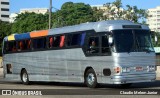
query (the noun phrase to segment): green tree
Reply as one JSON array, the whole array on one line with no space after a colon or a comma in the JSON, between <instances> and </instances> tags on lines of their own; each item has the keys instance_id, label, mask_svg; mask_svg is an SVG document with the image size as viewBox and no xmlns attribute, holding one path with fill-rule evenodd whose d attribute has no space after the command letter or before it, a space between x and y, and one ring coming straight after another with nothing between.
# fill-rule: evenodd
<instances>
[{"instance_id":1,"label":"green tree","mask_svg":"<svg viewBox=\"0 0 160 98\"><path fill-rule=\"evenodd\" d=\"M91 7L90 6L90 5L82 3L75 3L71 2L67 2L63 4L60 10L59 10L54 13L56 15L52 17L53 22L54 20L53 25L54 28L55 24L58 24L58 27L72 25L83 23L88 22L95 21L95 18L93 16L93 11ZM59 19L59 23L58 21Z\"/></svg>"},{"instance_id":2,"label":"green tree","mask_svg":"<svg viewBox=\"0 0 160 98\"><path fill-rule=\"evenodd\" d=\"M146 19L148 16L146 10L142 9L138 9L137 6L134 6L126 5L126 9L123 8L123 4L122 4L121 0L116 0L113 2L108 2L103 5L103 7L107 8L105 10L103 9L104 10L94 8L93 7L94 17L96 21L103 20L114 20L121 19L133 21L133 22L138 23L146 24Z\"/></svg>"},{"instance_id":3,"label":"green tree","mask_svg":"<svg viewBox=\"0 0 160 98\"><path fill-rule=\"evenodd\" d=\"M11 24L7 22L4 22L0 20L0 57L2 54L1 55L2 48L2 44L4 37L10 35L11 33Z\"/></svg>"},{"instance_id":4,"label":"green tree","mask_svg":"<svg viewBox=\"0 0 160 98\"><path fill-rule=\"evenodd\" d=\"M112 3L116 8L115 11L117 8L117 11L114 17L120 19L123 14L123 11L119 10L122 8L122 4L121 0L117 0Z\"/></svg>"},{"instance_id":5,"label":"green tree","mask_svg":"<svg viewBox=\"0 0 160 98\"><path fill-rule=\"evenodd\" d=\"M93 17L95 20L94 21L106 20L105 19L105 17L103 15L104 11L100 9L98 9L95 7L91 8L93 9Z\"/></svg>"},{"instance_id":6,"label":"green tree","mask_svg":"<svg viewBox=\"0 0 160 98\"><path fill-rule=\"evenodd\" d=\"M16 19L12 26L12 32L15 33L23 33L37 30L48 29L48 14L42 15L44 14L29 13L21 13L23 14L19 14Z\"/></svg>"},{"instance_id":7,"label":"green tree","mask_svg":"<svg viewBox=\"0 0 160 98\"><path fill-rule=\"evenodd\" d=\"M115 13L115 9L113 9L113 4L111 3L107 3L103 5L103 6L107 8L104 12L106 14L103 14L104 18L102 19L109 20L114 20L115 19L114 15Z\"/></svg>"},{"instance_id":8,"label":"green tree","mask_svg":"<svg viewBox=\"0 0 160 98\"><path fill-rule=\"evenodd\" d=\"M125 11L125 18L124 19L132 21L136 23L140 23L145 24L145 20L147 17L148 16L146 10L142 9L138 9L137 6L134 6L126 5L127 9ZM140 21L139 22L139 20L140 20Z\"/></svg>"}]
</instances>

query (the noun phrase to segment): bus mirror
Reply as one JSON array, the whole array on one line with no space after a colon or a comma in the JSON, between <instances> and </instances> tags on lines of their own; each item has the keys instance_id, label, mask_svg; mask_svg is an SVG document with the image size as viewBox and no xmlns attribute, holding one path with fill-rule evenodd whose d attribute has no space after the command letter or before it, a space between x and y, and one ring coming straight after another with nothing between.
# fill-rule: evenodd
<instances>
[{"instance_id":1,"label":"bus mirror","mask_svg":"<svg viewBox=\"0 0 160 98\"><path fill-rule=\"evenodd\" d=\"M110 35L108 40L110 41L108 41L111 46L113 43L113 37L111 36Z\"/></svg>"}]
</instances>

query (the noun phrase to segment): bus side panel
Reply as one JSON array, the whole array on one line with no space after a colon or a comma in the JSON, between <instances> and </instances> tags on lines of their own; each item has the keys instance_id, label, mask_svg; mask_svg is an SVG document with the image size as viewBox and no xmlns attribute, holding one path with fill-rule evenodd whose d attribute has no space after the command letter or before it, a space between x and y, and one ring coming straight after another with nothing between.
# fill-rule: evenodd
<instances>
[{"instance_id":1,"label":"bus side panel","mask_svg":"<svg viewBox=\"0 0 160 98\"><path fill-rule=\"evenodd\" d=\"M69 82L84 82L84 73L86 68L89 67L93 68L97 76L97 79L98 83L110 83L110 76L104 76L103 73L103 69L106 68L110 68L111 70L111 65L113 65L111 60L111 56L106 56L100 57L102 56L86 57L84 54L81 48L76 48L74 49L52 50L46 51L39 51L22 53L6 54L5 57L5 64L12 64L13 66L13 71L12 75L17 75L20 79L20 76L22 68L24 68L26 69L29 76L29 80L32 81L50 81Z\"/></svg>"}]
</instances>

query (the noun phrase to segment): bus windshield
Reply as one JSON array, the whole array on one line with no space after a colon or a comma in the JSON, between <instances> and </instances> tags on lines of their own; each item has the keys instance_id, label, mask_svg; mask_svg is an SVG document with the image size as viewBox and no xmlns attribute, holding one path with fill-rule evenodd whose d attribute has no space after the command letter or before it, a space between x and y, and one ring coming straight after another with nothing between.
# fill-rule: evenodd
<instances>
[{"instance_id":1,"label":"bus windshield","mask_svg":"<svg viewBox=\"0 0 160 98\"><path fill-rule=\"evenodd\" d=\"M154 50L152 45L151 40L150 32L147 30L114 30L113 32L115 43L116 52L153 52Z\"/></svg>"}]
</instances>

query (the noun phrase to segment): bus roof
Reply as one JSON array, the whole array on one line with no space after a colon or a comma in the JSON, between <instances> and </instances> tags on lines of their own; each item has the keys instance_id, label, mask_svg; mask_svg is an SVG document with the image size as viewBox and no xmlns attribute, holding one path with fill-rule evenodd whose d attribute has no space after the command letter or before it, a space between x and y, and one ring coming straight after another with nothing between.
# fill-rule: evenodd
<instances>
[{"instance_id":1,"label":"bus roof","mask_svg":"<svg viewBox=\"0 0 160 98\"><path fill-rule=\"evenodd\" d=\"M93 22L84 23L77 25L71 26L67 26L59 28L57 28L46 30L35 31L26 33L20 34L11 35L3 39L6 41L9 40L18 40L22 39L33 38L37 37L50 35L61 34L75 32L82 31L91 30L95 30L97 32L105 32L110 31L114 29L124 29L123 26L124 25L141 26L141 29L146 29L150 30L149 29L147 26L139 24L136 24L130 21L126 20L109 20L105 21Z\"/></svg>"}]
</instances>

